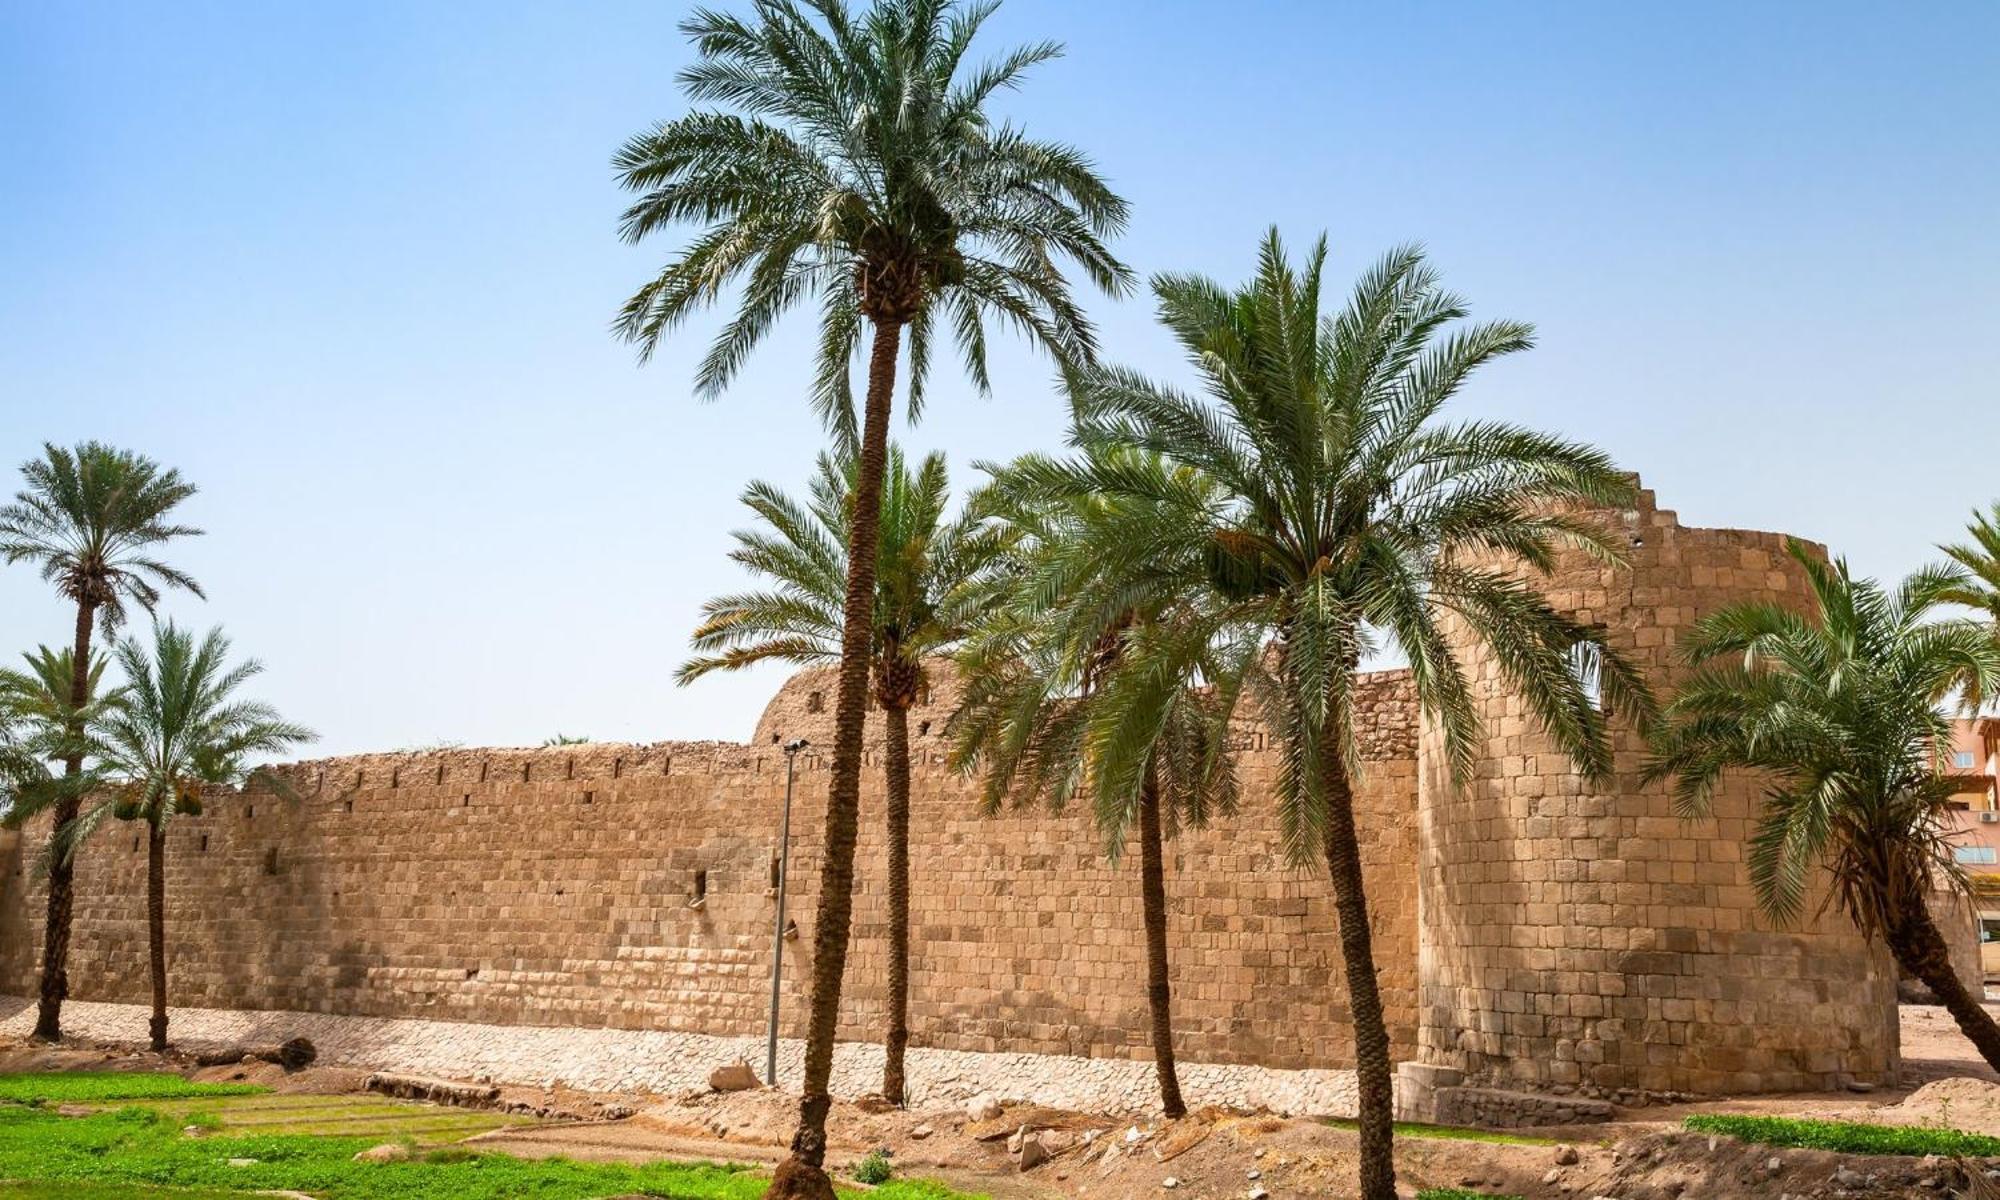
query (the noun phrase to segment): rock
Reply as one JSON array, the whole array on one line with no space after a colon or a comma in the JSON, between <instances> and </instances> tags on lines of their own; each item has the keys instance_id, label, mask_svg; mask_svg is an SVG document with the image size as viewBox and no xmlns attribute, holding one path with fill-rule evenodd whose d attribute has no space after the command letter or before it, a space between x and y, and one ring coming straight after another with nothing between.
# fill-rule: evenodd
<instances>
[{"instance_id":1,"label":"rock","mask_svg":"<svg viewBox=\"0 0 2000 1200\"><path fill-rule=\"evenodd\" d=\"M1247 1200L1269 1200L1270 1193L1261 1186L1255 1186L1249 1191Z\"/></svg>"},{"instance_id":2,"label":"rock","mask_svg":"<svg viewBox=\"0 0 2000 1200\"><path fill-rule=\"evenodd\" d=\"M708 1085L712 1090L720 1092L733 1092L756 1089L762 1085L754 1070L745 1062L740 1060L735 1063L713 1069L708 1078Z\"/></svg>"},{"instance_id":3,"label":"rock","mask_svg":"<svg viewBox=\"0 0 2000 1200\"><path fill-rule=\"evenodd\" d=\"M410 1159L411 1153L407 1146L395 1143L385 1143L359 1152L353 1156L353 1161L367 1163L379 1163L402 1162Z\"/></svg>"},{"instance_id":4,"label":"rock","mask_svg":"<svg viewBox=\"0 0 2000 1200\"><path fill-rule=\"evenodd\" d=\"M930 1124L920 1124L911 1130L909 1135L912 1140L917 1141L925 1140L933 1135L934 1131Z\"/></svg>"},{"instance_id":5,"label":"rock","mask_svg":"<svg viewBox=\"0 0 2000 1200\"><path fill-rule=\"evenodd\" d=\"M1003 1113L1003 1107L997 1097L990 1093L980 1093L966 1102L965 1111L966 1118L972 1122L984 1122L998 1119Z\"/></svg>"},{"instance_id":6,"label":"rock","mask_svg":"<svg viewBox=\"0 0 2000 1200\"><path fill-rule=\"evenodd\" d=\"M1575 1147L1568 1145L1562 1145L1555 1150L1554 1161L1558 1166L1568 1166L1577 1164L1580 1160L1580 1154Z\"/></svg>"},{"instance_id":7,"label":"rock","mask_svg":"<svg viewBox=\"0 0 2000 1200\"><path fill-rule=\"evenodd\" d=\"M259 1160L252 1158L236 1157L226 1160L226 1165L235 1168L244 1168L257 1165Z\"/></svg>"},{"instance_id":8,"label":"rock","mask_svg":"<svg viewBox=\"0 0 2000 1200\"><path fill-rule=\"evenodd\" d=\"M1560 1167L1551 1167L1544 1175L1542 1179L1543 1184L1552 1185L1558 1182L1561 1178L1562 1172Z\"/></svg>"},{"instance_id":9,"label":"rock","mask_svg":"<svg viewBox=\"0 0 2000 1200\"><path fill-rule=\"evenodd\" d=\"M296 1071L315 1062L317 1058L317 1052L315 1044L305 1037L294 1037L281 1044L275 1061L287 1071Z\"/></svg>"},{"instance_id":10,"label":"rock","mask_svg":"<svg viewBox=\"0 0 2000 1200\"><path fill-rule=\"evenodd\" d=\"M499 1090L496 1086L469 1084L428 1077L381 1072L369 1076L363 1085L365 1090L403 1099L427 1100L436 1103L470 1107L484 1107L498 1101Z\"/></svg>"},{"instance_id":11,"label":"rock","mask_svg":"<svg viewBox=\"0 0 2000 1200\"><path fill-rule=\"evenodd\" d=\"M1007 1139L1007 1149L1010 1154L1020 1155L1031 1130L1028 1125L1023 1124L1017 1128L1015 1132Z\"/></svg>"},{"instance_id":12,"label":"rock","mask_svg":"<svg viewBox=\"0 0 2000 1200\"><path fill-rule=\"evenodd\" d=\"M1253 1168L1247 1172L1247 1179L1254 1182L1261 1178L1261 1171Z\"/></svg>"},{"instance_id":13,"label":"rock","mask_svg":"<svg viewBox=\"0 0 2000 1200\"><path fill-rule=\"evenodd\" d=\"M249 1064L261 1061L278 1064L288 1071L296 1071L316 1061L317 1053L314 1043L303 1037L296 1037L279 1044L245 1045L240 1043L197 1054L195 1060L198 1066L219 1066L237 1064Z\"/></svg>"},{"instance_id":14,"label":"rock","mask_svg":"<svg viewBox=\"0 0 2000 1200\"><path fill-rule=\"evenodd\" d=\"M1162 1180L1162 1187L1169 1190L1177 1189L1180 1185L1178 1178L1173 1176L1169 1176Z\"/></svg>"},{"instance_id":15,"label":"rock","mask_svg":"<svg viewBox=\"0 0 2000 1200\"><path fill-rule=\"evenodd\" d=\"M204 1136L207 1132L203 1127L196 1125L189 1125L184 1127L182 1131L185 1136L198 1138Z\"/></svg>"},{"instance_id":16,"label":"rock","mask_svg":"<svg viewBox=\"0 0 2000 1200\"><path fill-rule=\"evenodd\" d=\"M1144 1138L1144 1133L1136 1126L1129 1127L1124 1136L1124 1140L1127 1145L1135 1144Z\"/></svg>"},{"instance_id":17,"label":"rock","mask_svg":"<svg viewBox=\"0 0 2000 1200\"><path fill-rule=\"evenodd\" d=\"M1049 1160L1051 1156L1049 1150L1038 1136L1030 1134L1023 1139L1020 1149L1019 1171L1026 1172Z\"/></svg>"}]
</instances>

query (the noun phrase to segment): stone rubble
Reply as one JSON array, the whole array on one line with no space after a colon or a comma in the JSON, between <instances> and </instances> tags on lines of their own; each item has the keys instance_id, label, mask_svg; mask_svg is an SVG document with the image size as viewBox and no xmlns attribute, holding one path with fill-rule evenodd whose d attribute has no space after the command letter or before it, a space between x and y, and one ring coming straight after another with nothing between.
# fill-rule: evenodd
<instances>
[{"instance_id":1,"label":"stone rubble","mask_svg":"<svg viewBox=\"0 0 2000 1200\"><path fill-rule=\"evenodd\" d=\"M708 1088L711 1071L734 1063L764 1062L765 1039L657 1031L509 1026L293 1012L171 1008L171 1034L180 1049L302 1036L316 1044L319 1064L519 1085L669 1095ZM949 1107L981 1111L1001 1098L1066 1110L1144 1116L1158 1109L1154 1069L1150 1061L909 1048L906 1096L911 1108ZM1190 1109L1210 1104L1272 1111L1277 1114L1352 1117L1356 1111L1356 1076L1347 1070L1283 1070L1253 1066L1182 1062L1180 1087ZM74 1038L141 1045L147 1037L148 1007L72 1000L64 1005L64 1028ZM831 1091L840 1097L857 1098L879 1089L885 1052L879 1044L844 1042L836 1047ZM0 998L0 1036L25 1038L32 1029L35 1007L25 1000ZM803 1072L803 1041L780 1039L778 1083L796 1091Z\"/></svg>"}]
</instances>

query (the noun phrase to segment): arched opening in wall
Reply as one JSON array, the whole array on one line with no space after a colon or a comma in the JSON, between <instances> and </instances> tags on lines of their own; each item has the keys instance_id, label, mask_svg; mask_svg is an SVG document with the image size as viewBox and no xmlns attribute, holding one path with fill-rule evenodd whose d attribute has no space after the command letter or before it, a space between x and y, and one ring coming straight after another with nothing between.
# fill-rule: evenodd
<instances>
[{"instance_id":1,"label":"arched opening in wall","mask_svg":"<svg viewBox=\"0 0 2000 1200\"><path fill-rule=\"evenodd\" d=\"M1605 647L1598 635L1578 640L1572 644L1568 653L1568 667L1591 707L1608 714L1603 695L1602 678Z\"/></svg>"},{"instance_id":2,"label":"arched opening in wall","mask_svg":"<svg viewBox=\"0 0 2000 1200\"><path fill-rule=\"evenodd\" d=\"M825 708L825 699L823 691L815 690L808 694L806 705L807 714L818 714L823 712Z\"/></svg>"},{"instance_id":3,"label":"arched opening in wall","mask_svg":"<svg viewBox=\"0 0 2000 1200\"><path fill-rule=\"evenodd\" d=\"M928 719L919 723L918 732L919 736L924 736L929 734L931 729L931 723Z\"/></svg>"}]
</instances>

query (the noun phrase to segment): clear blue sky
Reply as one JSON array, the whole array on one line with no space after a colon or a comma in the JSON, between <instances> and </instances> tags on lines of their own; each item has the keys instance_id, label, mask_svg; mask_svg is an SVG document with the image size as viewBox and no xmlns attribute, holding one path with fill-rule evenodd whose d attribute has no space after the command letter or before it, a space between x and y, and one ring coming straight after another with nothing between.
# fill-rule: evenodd
<instances>
[{"instance_id":1,"label":"clear blue sky","mask_svg":"<svg viewBox=\"0 0 2000 1200\"><path fill-rule=\"evenodd\" d=\"M608 156L629 133L684 110L672 78L686 56L676 4L4 4L0 15L0 459L10 467L47 440L108 439L181 467L204 488L189 514L211 534L175 551L213 597L168 606L182 620L223 623L270 667L261 690L340 752L442 739L510 745L564 731L606 738L747 737L776 673L675 688L669 678L703 598L740 581L724 557L745 480L803 481L819 438L802 404L807 325L785 329L722 403L697 404L687 386L702 327L643 369L605 330L614 308L671 246L620 246ZM1478 314L1536 321L1541 346L1477 379L1462 410L1558 429L1604 444L1690 522L1788 530L1829 542L1869 573L1903 573L2000 490L2000 5L1972 4L1173 4L1010 0L991 24L988 50L1046 35L1069 45L1005 111L1091 152L1136 208L1122 254L1137 267L1245 275L1259 231L1274 222L1299 243L1327 230L1342 277L1402 239L1420 239ZM1041 364L1010 346L989 403L947 378L909 443L947 449L956 466L1060 441L1060 407ZM63 639L71 619L27 569L0 570L0 648ZM1095 305L1109 355L1172 376L1180 367L1137 302Z\"/></svg>"}]
</instances>

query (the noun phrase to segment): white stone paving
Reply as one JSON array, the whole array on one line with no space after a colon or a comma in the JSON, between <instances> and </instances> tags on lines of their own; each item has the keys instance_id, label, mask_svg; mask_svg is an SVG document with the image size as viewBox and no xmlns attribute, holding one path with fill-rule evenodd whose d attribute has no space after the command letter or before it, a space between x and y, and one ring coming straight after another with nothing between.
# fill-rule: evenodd
<instances>
[{"instance_id":1,"label":"white stone paving","mask_svg":"<svg viewBox=\"0 0 2000 1200\"><path fill-rule=\"evenodd\" d=\"M560 1085L587 1091L673 1095L704 1086L712 1068L741 1058L763 1073L765 1039L656 1031L510 1026L304 1013L171 1008L170 1031L176 1045L188 1048L308 1037L325 1064L536 1086ZM911 1047L906 1058L909 1103L918 1108L953 1106L981 1092L1058 1108L1123 1115L1153 1112L1158 1097L1151 1061L1027 1054L983 1053ZM1353 1116L1356 1080L1350 1070L1282 1070L1263 1067L1182 1062L1179 1071L1182 1091L1190 1108L1210 1104L1267 1108L1285 1115ZM145 1006L71 1001L62 1009L65 1032L95 1041L144 1044L149 1011ZM837 1045L831 1089L838 1097L857 1097L878 1089L884 1050L878 1044L845 1042ZM34 1006L25 999L0 997L0 1036L25 1037L33 1027ZM802 1075L803 1042L786 1038L779 1043L779 1082L795 1090Z\"/></svg>"}]
</instances>

